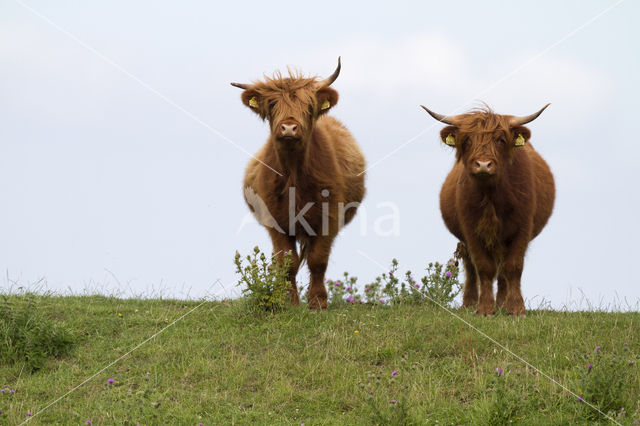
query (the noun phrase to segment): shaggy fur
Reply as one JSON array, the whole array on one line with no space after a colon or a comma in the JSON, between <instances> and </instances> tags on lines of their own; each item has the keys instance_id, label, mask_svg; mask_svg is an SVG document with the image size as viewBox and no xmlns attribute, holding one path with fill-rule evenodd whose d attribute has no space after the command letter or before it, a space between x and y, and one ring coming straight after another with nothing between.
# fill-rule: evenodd
<instances>
[{"instance_id":1,"label":"shaggy fur","mask_svg":"<svg viewBox=\"0 0 640 426\"><path fill-rule=\"evenodd\" d=\"M440 196L440 205L443 219L447 227L460 241L458 252L464 263L466 274L466 280L463 297L463 307L477 306L477 313L486 315L495 313L495 305L492 286L494 279L498 278L497 307L504 307L511 315L518 316L526 314L521 289L521 278L526 250L530 241L540 233L551 215L555 197L555 188L553 176L547 164L529 143L530 131L522 125L512 129L509 125L510 116L499 115L484 107L459 116L455 126L447 126L440 132L443 142L449 134L455 137L456 163L443 184ZM479 175L472 172L477 161L491 161L495 175ZM518 134L522 134L526 142L521 148L514 144Z\"/></svg>"},{"instance_id":2,"label":"shaggy fur","mask_svg":"<svg viewBox=\"0 0 640 426\"><path fill-rule=\"evenodd\" d=\"M364 178L365 160L355 140L346 128L337 120L324 114L338 102L338 94L334 89L320 85L317 78L306 78L290 72L286 78L279 73L270 78L255 82L242 93L242 102L269 123L271 133L266 143L249 163L244 178L244 188L249 187L264 201L274 219L285 234L272 227L266 227L270 235L277 260L281 263L284 251L292 252L292 265L289 277L291 284L291 300L294 305L300 303L295 278L300 264L306 259L310 270L309 305L310 309L327 309L327 293L324 283L324 277L333 241L342 226L351 221L365 193ZM314 232L309 232L298 222L294 229L290 229L289 199L291 192L290 188L295 188L295 215L299 215L308 203L314 204L301 214ZM299 126L299 137L292 139L280 137L278 131L282 123ZM321 109L328 100L329 108ZM302 246L298 254L296 242ZM269 169L278 170L282 176Z\"/></svg>"}]
</instances>

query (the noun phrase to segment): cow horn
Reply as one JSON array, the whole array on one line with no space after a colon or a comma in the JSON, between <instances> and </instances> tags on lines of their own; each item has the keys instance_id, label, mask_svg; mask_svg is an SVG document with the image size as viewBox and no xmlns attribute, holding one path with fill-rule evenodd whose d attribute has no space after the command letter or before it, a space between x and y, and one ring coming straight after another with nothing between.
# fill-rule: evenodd
<instances>
[{"instance_id":1,"label":"cow horn","mask_svg":"<svg viewBox=\"0 0 640 426\"><path fill-rule=\"evenodd\" d=\"M548 103L542 108L537 112L529 115L528 116L516 117L515 116L510 119L509 124L511 127L515 127L523 125L528 123L536 119L550 104L551 103Z\"/></svg>"},{"instance_id":2,"label":"cow horn","mask_svg":"<svg viewBox=\"0 0 640 426\"><path fill-rule=\"evenodd\" d=\"M234 82L230 83L232 86L237 87L242 89L247 90L251 88L251 85L247 84L237 83Z\"/></svg>"},{"instance_id":3,"label":"cow horn","mask_svg":"<svg viewBox=\"0 0 640 426\"><path fill-rule=\"evenodd\" d=\"M430 110L426 107L422 105L420 106L426 111L434 118L437 120L446 124L452 125L456 125L456 124L458 120L458 116L447 116L434 112Z\"/></svg>"},{"instance_id":4,"label":"cow horn","mask_svg":"<svg viewBox=\"0 0 640 426\"><path fill-rule=\"evenodd\" d=\"M338 60L338 64L336 69L333 74L324 80L320 81L318 84L320 88L329 86L336 80L339 75L341 68L341 59L339 56Z\"/></svg>"}]
</instances>

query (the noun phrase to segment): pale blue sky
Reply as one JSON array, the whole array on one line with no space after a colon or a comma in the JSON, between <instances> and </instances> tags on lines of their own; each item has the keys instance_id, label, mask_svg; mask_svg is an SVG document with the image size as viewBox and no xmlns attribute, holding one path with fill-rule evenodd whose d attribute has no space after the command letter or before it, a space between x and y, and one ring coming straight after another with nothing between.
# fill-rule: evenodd
<instances>
[{"instance_id":1,"label":"pale blue sky","mask_svg":"<svg viewBox=\"0 0 640 426\"><path fill-rule=\"evenodd\" d=\"M361 214L336 241L327 276L338 277L347 269L365 283L381 271L369 258L386 266L394 256L417 275L431 261L448 259L456 245L441 221L438 203L439 188L453 162L453 153L438 141L439 126L418 107L419 103L443 113L463 110L483 100L500 113L527 115L549 102L553 104L531 125L532 141L555 172L558 196L555 211L547 228L529 248L522 290L533 306L543 297L557 307L580 299L582 291L596 306L625 298L635 306L640 298L640 281L628 272L638 257L640 198L636 164L640 151L635 132L638 112L640 61L638 53L640 4L627 0L596 19L614 1L535 2L397 2L389 3L324 2L313 7L296 3L135 2L115 1L103 3L1 0L0 7L0 266L10 279L26 286L44 276L47 289L132 294L201 297L218 278L223 283L208 290L221 297L237 294L232 259L236 250L247 253L254 245L271 250L266 231L252 223L238 230L248 210L242 199L241 179L249 158L240 148L254 154L265 141L269 129L239 102L240 91L228 84L233 81L247 82L289 65L310 74L327 75L334 70L338 54L342 56L342 73L333 86L340 92L340 102L331 114L346 123L359 142L371 167L367 176L368 193ZM396 203L400 212L400 235L382 236L374 234L375 219L390 212L384 202ZM107 58L110 63L59 30L63 29ZM48 18L53 26L23 5Z\"/></svg>"}]
</instances>

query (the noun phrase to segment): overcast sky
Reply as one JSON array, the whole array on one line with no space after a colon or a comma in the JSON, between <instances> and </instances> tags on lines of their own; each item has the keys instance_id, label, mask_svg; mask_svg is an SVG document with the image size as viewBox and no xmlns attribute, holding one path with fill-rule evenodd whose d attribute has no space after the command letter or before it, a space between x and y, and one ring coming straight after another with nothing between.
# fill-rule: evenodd
<instances>
[{"instance_id":1,"label":"overcast sky","mask_svg":"<svg viewBox=\"0 0 640 426\"><path fill-rule=\"evenodd\" d=\"M268 233L256 223L245 221L248 210L242 198L242 177L249 158L265 142L269 128L240 103L240 90L229 85L231 81L249 82L288 66L312 75L328 76L342 55L342 73L333 85L341 97L331 114L342 121L358 140L368 161L367 194L359 215L337 238L326 276L337 278L347 269L363 283L374 278L394 257L417 276L429 261L446 261L457 245L440 218L438 190L454 161L454 153L439 141L440 125L419 108L420 103L442 113L462 112L483 100L498 113L525 115L553 103L530 127L533 143L550 165L556 177L557 199L553 216L545 230L528 248L522 289L530 307L545 299L555 307L578 306L583 294L596 306L639 304L640 280L632 271L640 253L640 197L638 173L639 144L637 134L640 63L638 52L640 4L634 1L454 2L323 2L316 4L265 2L247 4L236 2L59 2L2 0L0 4L0 268L5 272L1 287L29 286L44 277L46 290L174 297L236 296L233 256L236 250L247 254L255 244L270 252ZM399 211L399 232L377 232L391 229L383 220L393 206ZM306 268L298 277L308 284Z\"/></svg>"}]
</instances>

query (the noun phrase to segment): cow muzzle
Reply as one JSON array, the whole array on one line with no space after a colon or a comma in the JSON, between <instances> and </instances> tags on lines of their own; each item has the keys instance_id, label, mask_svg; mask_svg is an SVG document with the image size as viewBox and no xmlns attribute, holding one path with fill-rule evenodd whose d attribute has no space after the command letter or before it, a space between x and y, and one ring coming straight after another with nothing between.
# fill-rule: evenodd
<instances>
[{"instance_id":1,"label":"cow muzzle","mask_svg":"<svg viewBox=\"0 0 640 426\"><path fill-rule=\"evenodd\" d=\"M472 175L479 177L487 177L494 176L496 172L495 162L488 160L483 161L475 160L472 165Z\"/></svg>"},{"instance_id":2,"label":"cow muzzle","mask_svg":"<svg viewBox=\"0 0 640 426\"><path fill-rule=\"evenodd\" d=\"M301 140L302 135L301 128L300 124L293 120L284 120L278 124L276 131L276 135L278 139L285 141L289 141L293 142Z\"/></svg>"}]
</instances>

